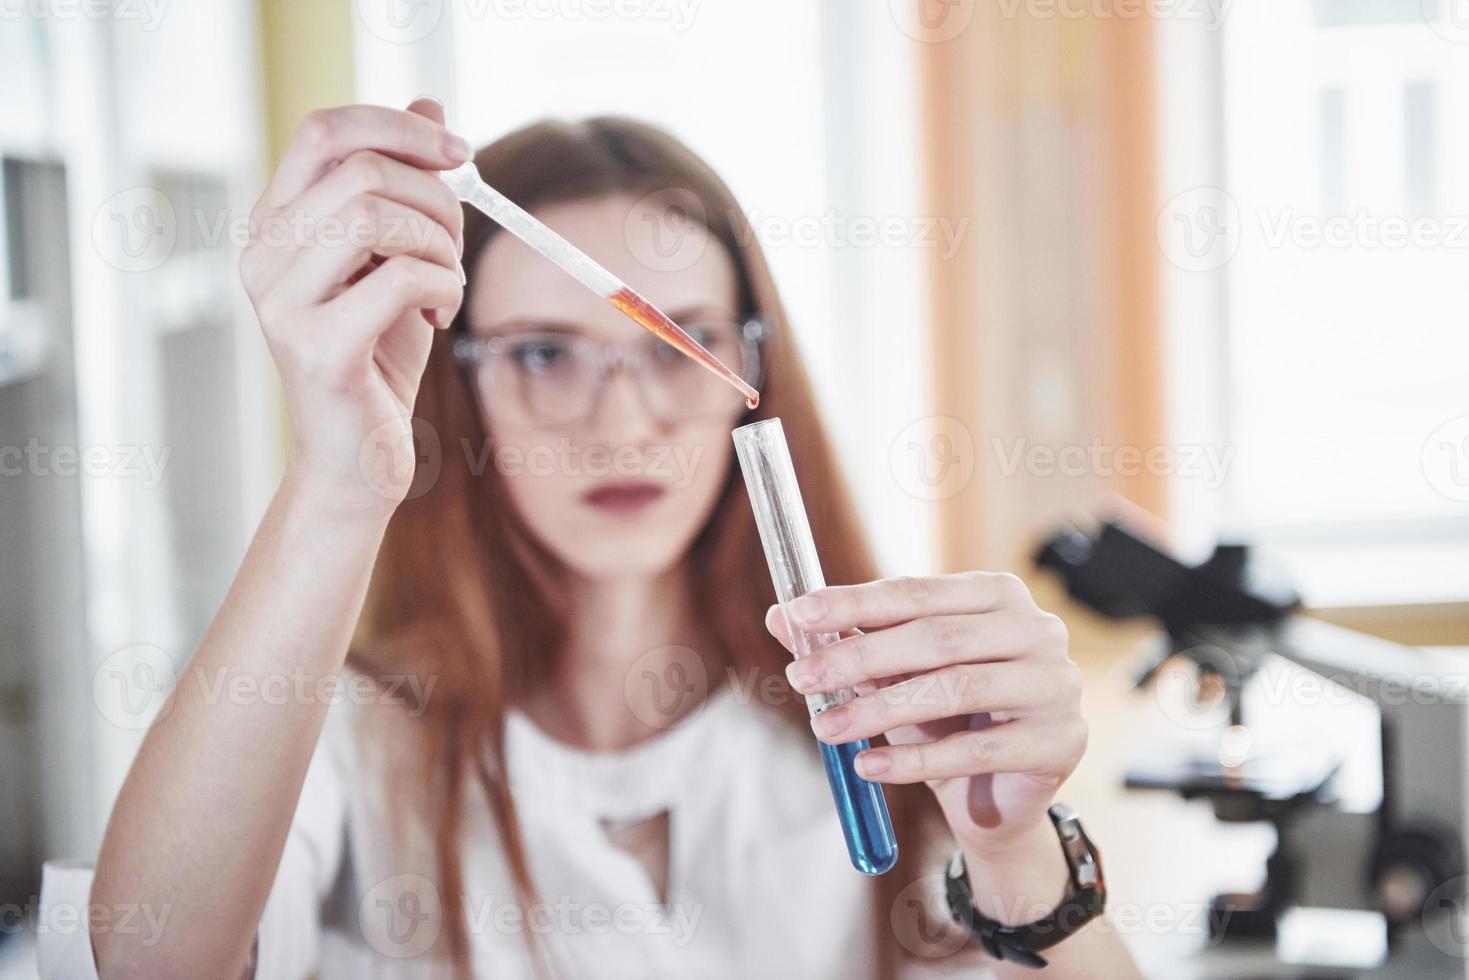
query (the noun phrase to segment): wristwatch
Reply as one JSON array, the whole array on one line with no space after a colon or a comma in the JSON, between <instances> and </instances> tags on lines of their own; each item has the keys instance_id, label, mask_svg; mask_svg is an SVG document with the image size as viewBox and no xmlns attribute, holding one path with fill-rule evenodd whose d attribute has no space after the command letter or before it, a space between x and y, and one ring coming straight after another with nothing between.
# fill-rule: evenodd
<instances>
[{"instance_id":1,"label":"wristwatch","mask_svg":"<svg viewBox=\"0 0 1469 980\"><path fill-rule=\"evenodd\" d=\"M1038 954L1072 935L1101 914L1105 906L1106 891L1100 854L1083 829L1075 811L1060 803L1050 806L1048 814L1057 832L1069 872L1070 884L1067 896L1049 915L1028 924L1009 926L983 916L974 908L972 892L962 851L956 852L946 872L946 893L950 912L956 922L968 929L972 937L993 958L1035 968L1047 966L1046 960Z\"/></svg>"}]
</instances>

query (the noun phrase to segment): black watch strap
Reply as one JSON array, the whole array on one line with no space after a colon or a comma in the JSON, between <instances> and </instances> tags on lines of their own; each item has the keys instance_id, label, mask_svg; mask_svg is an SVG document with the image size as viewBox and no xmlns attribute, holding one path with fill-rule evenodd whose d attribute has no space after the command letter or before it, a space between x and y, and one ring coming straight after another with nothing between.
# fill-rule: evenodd
<instances>
[{"instance_id":1,"label":"black watch strap","mask_svg":"<svg viewBox=\"0 0 1469 980\"><path fill-rule=\"evenodd\" d=\"M993 958L1040 969L1048 964L1038 953L1057 944L1100 915L1105 907L1106 890L1100 855L1085 833L1075 812L1062 804L1055 804L1047 811L1060 839L1060 845L1068 867L1071 886L1067 897L1048 916L1027 924L1008 926L983 916L975 909L962 851L955 854L946 874L946 894L951 914L956 922L966 927L974 939Z\"/></svg>"}]
</instances>

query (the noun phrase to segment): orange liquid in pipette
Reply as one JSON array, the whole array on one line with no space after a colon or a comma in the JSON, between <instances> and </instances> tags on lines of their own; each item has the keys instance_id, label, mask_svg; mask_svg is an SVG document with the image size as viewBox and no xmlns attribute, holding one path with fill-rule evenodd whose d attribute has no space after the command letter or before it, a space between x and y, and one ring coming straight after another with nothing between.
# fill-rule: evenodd
<instances>
[{"instance_id":1,"label":"orange liquid in pipette","mask_svg":"<svg viewBox=\"0 0 1469 980\"><path fill-rule=\"evenodd\" d=\"M659 338L694 360L733 386L744 396L747 407L753 409L759 405L759 393L648 301L629 288L625 287L608 297L612 305Z\"/></svg>"}]
</instances>

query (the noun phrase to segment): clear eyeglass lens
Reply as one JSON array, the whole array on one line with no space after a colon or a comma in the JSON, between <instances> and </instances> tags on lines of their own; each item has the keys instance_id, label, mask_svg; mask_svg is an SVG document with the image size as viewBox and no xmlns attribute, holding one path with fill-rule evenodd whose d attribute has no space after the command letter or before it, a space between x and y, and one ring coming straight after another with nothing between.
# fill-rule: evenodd
<instances>
[{"instance_id":1,"label":"clear eyeglass lens","mask_svg":"<svg viewBox=\"0 0 1469 980\"><path fill-rule=\"evenodd\" d=\"M607 363L607 346L571 334L529 334L505 337L503 347L494 353L480 349L477 374L487 410L493 415L524 414L539 422L554 424L574 423L589 417L603 382L603 365ZM664 418L706 416L726 412L737 413L743 402L727 384L669 345L652 337L630 350L632 363L627 366L637 373L650 410ZM740 324L685 325L685 330L717 358L745 377L751 372L753 353L742 337Z\"/></svg>"}]
</instances>

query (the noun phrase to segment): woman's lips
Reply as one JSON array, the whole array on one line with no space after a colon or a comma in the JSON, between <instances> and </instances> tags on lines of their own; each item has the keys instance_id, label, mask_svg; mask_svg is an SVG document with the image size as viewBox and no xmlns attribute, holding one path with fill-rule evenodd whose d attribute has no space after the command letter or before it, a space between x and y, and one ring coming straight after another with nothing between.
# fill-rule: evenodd
<instances>
[{"instance_id":1,"label":"woman's lips","mask_svg":"<svg viewBox=\"0 0 1469 980\"><path fill-rule=\"evenodd\" d=\"M663 487L649 482L623 482L603 484L593 488L582 495L583 502L605 513L621 517L635 516L663 495L665 491Z\"/></svg>"}]
</instances>

